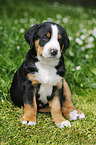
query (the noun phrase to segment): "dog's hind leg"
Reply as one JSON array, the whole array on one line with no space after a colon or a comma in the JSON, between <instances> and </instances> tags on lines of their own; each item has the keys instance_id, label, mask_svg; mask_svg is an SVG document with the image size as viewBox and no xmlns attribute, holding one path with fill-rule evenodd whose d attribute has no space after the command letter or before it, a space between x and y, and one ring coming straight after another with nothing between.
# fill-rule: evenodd
<instances>
[{"instance_id":1,"label":"dog's hind leg","mask_svg":"<svg viewBox=\"0 0 96 145\"><path fill-rule=\"evenodd\" d=\"M64 92L63 97L64 95L65 99L62 98L62 100L64 100L62 103L62 112L67 119L73 120L80 119L84 119L85 117L84 113L80 110L75 108L73 105L72 100L71 92L67 83L64 78L63 82L63 86L64 86L63 90Z\"/></svg>"}]
</instances>

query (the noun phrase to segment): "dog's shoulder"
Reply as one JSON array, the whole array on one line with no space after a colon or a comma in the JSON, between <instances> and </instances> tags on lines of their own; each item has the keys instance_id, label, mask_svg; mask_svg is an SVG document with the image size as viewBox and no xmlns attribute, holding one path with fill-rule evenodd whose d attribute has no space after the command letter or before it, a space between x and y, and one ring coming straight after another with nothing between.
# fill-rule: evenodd
<instances>
[{"instance_id":1,"label":"dog's shoulder","mask_svg":"<svg viewBox=\"0 0 96 145\"><path fill-rule=\"evenodd\" d=\"M61 55L58 65L55 67L57 71L58 72L56 73L62 77L64 77L66 70L64 61L64 57L62 56Z\"/></svg>"}]
</instances>

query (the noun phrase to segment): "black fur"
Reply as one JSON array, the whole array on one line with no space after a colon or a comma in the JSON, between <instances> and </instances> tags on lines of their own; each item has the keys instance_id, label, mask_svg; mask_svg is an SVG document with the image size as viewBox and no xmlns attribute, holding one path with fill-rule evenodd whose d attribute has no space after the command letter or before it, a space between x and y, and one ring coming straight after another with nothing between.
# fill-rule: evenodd
<instances>
[{"instance_id":1,"label":"black fur","mask_svg":"<svg viewBox=\"0 0 96 145\"><path fill-rule=\"evenodd\" d=\"M61 34L62 38L60 41L60 45L62 49L62 45L64 44L64 48L62 54L60 58L59 64L56 66L55 67L57 71L57 74L61 76L62 78L64 75L66 70L65 69L63 54L69 46L70 43L65 30L64 28L54 23L52 23L48 22L48 23L37 24L29 29L25 34L25 38L29 44L31 49L28 52L26 56L26 58L22 65L20 67L15 74L13 80L10 91L11 98L15 105L17 105L19 107L24 106L24 102L25 103L32 105L33 105L34 90L36 89L37 107L40 102L43 106L42 102L38 101L39 95L38 96L38 91L40 87L40 84L36 85L32 85L31 81L28 79L27 74L29 73L33 74L39 71L38 70L36 67L35 63L39 61L37 57L37 52L35 48L35 40L40 39L39 45L42 46L43 46L48 42L50 38L46 38L46 36L42 35L42 33L50 31L50 35L51 34L50 25L53 24L57 25L59 28L59 33ZM54 96L55 90L56 92L56 88L54 85L53 90L51 97L49 97L49 100L53 98ZM62 89L58 91L59 96L62 95Z\"/></svg>"}]
</instances>

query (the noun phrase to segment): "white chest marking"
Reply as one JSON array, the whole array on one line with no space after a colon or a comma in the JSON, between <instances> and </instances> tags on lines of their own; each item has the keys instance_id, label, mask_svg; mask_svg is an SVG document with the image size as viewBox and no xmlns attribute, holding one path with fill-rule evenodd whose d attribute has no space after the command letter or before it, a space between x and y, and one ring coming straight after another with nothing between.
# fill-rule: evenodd
<instances>
[{"instance_id":1,"label":"white chest marking","mask_svg":"<svg viewBox=\"0 0 96 145\"><path fill-rule=\"evenodd\" d=\"M49 65L48 63L48 65L46 64L40 63L42 62L38 62L37 61L36 66L38 69L38 73L35 74L35 79L38 80L41 84L39 92L40 96L39 100L40 99L45 105L47 102L47 96L51 96L52 92L52 87L56 85L57 83L61 81L62 78L58 75L56 74L56 70L54 66L53 65Z\"/></svg>"}]
</instances>

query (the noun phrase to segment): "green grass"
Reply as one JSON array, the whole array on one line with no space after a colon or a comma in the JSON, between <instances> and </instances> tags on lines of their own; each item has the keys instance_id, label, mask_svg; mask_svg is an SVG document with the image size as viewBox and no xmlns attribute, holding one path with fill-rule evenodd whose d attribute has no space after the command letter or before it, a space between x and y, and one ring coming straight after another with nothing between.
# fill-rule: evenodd
<instances>
[{"instance_id":1,"label":"green grass","mask_svg":"<svg viewBox=\"0 0 96 145\"><path fill-rule=\"evenodd\" d=\"M0 57L0 99L1 119L0 123L1 133L0 137L1 139L1 144L3 145L7 144L8 145L32 145L39 144L68 145L81 144L79 145L88 144L96 144L95 135L96 124L95 120L96 106L96 24L96 10L80 7L76 7L68 5L66 6L62 4L56 3L52 3L52 4L44 2L37 2L37 4L34 2L22 0L21 1L17 0L14 1L10 0L5 1L1 0L0 3ZM37 114L37 125L32 127L23 125L19 121L23 114L23 109L15 108L10 99L9 91L13 76L15 72L24 60L29 47L24 38L24 32L32 25L46 21L52 21L58 23L66 28L69 37L71 42L70 48L66 51L65 58L66 67L67 71L65 77L69 85L72 92L72 96L74 105L85 113L86 117L84 120L71 121L72 128L58 129L52 122L52 118L50 114L46 114L40 113ZM79 38L79 40L75 38Z\"/></svg>"}]
</instances>

